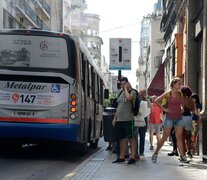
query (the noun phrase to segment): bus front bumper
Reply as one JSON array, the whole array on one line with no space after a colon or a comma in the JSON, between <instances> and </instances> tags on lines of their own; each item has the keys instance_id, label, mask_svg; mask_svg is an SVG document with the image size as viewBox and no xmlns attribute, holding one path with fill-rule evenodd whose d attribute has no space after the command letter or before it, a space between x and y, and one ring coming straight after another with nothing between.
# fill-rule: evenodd
<instances>
[{"instance_id":1,"label":"bus front bumper","mask_svg":"<svg viewBox=\"0 0 207 180\"><path fill-rule=\"evenodd\" d=\"M79 142L80 140L80 129L79 125L73 124L66 124L62 125L58 124L46 124L26 123L8 123L0 122L0 138L3 139L8 139L6 138L13 139L11 138L18 139L26 139L39 140L58 141Z\"/></svg>"}]
</instances>

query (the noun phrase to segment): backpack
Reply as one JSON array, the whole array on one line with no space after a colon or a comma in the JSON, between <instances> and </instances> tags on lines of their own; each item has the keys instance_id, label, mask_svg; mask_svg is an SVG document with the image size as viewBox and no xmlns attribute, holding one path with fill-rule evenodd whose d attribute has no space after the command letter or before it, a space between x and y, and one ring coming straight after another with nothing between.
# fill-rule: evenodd
<instances>
[{"instance_id":1,"label":"backpack","mask_svg":"<svg viewBox=\"0 0 207 180\"><path fill-rule=\"evenodd\" d=\"M130 92L133 90L136 92L136 97L134 101L134 105L132 101L131 100L132 106L132 111L134 116L137 116L139 113L139 111L141 99L140 99L138 91L136 89L132 89Z\"/></svg>"},{"instance_id":2,"label":"backpack","mask_svg":"<svg viewBox=\"0 0 207 180\"><path fill-rule=\"evenodd\" d=\"M171 91L168 91L166 97L162 100L161 105L166 108L167 108L167 105L171 95ZM182 99L183 97L183 93L180 91L179 90L181 97Z\"/></svg>"},{"instance_id":3,"label":"backpack","mask_svg":"<svg viewBox=\"0 0 207 180\"><path fill-rule=\"evenodd\" d=\"M133 101L130 101L132 105L132 112L134 116L138 115L139 114L139 110L141 99L140 99L138 91L136 89L132 89L128 92L130 93L131 91L135 91L136 93L136 97L133 104ZM122 94L123 90L119 92L118 97Z\"/></svg>"},{"instance_id":4,"label":"backpack","mask_svg":"<svg viewBox=\"0 0 207 180\"><path fill-rule=\"evenodd\" d=\"M167 105L170 98L171 93L172 92L168 91L166 97L163 99L162 100L161 105L166 108L167 108Z\"/></svg>"}]
</instances>

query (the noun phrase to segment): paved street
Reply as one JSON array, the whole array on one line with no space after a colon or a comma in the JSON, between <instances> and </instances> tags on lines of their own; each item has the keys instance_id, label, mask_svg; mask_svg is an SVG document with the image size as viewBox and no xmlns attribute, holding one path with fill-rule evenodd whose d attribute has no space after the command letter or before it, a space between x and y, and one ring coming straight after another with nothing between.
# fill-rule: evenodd
<instances>
[{"instance_id":1,"label":"paved street","mask_svg":"<svg viewBox=\"0 0 207 180\"><path fill-rule=\"evenodd\" d=\"M171 151L172 147L167 141L162 149L160 153L156 164L152 163L151 160L152 151L149 150L149 142L147 138L146 146L145 157L141 157L141 160L136 163L136 165L127 165L126 163L118 164L112 164L111 162L116 159L116 155L111 153L112 152L104 151L106 147L101 149L99 152L89 158L71 173L67 174L64 180L72 179L70 180L77 180L81 179L88 180L114 180L119 179L123 180L127 179L134 180L140 179L151 180L151 179L156 180L190 180L196 179L202 180L206 179L207 173L207 164L202 164L200 157L194 157L190 163L191 164L184 164L184 166L179 166L181 165L178 160L178 157L170 157L166 155Z\"/></svg>"}]
</instances>

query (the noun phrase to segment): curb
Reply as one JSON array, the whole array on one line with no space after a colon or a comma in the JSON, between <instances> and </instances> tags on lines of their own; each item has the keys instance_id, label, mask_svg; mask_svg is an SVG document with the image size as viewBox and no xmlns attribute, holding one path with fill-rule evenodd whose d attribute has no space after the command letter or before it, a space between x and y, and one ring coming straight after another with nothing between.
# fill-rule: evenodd
<instances>
[{"instance_id":1,"label":"curb","mask_svg":"<svg viewBox=\"0 0 207 180\"><path fill-rule=\"evenodd\" d=\"M97 156L103 152L105 150L106 146L103 147L95 153L91 155L79 165L73 170L66 175L65 176L62 180L69 180L74 178L78 173L79 172L84 168L86 167L86 163L87 164L91 161Z\"/></svg>"}]
</instances>

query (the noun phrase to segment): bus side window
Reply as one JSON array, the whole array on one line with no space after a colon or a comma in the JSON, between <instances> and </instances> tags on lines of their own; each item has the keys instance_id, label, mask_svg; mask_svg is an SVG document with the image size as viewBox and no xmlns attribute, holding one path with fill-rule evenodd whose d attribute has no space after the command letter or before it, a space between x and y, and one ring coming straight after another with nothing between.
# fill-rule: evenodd
<instances>
[{"instance_id":1,"label":"bus side window","mask_svg":"<svg viewBox=\"0 0 207 180\"><path fill-rule=\"evenodd\" d=\"M104 84L102 79L100 79L100 102L103 106L103 97L104 99L103 94L103 88Z\"/></svg>"},{"instance_id":2,"label":"bus side window","mask_svg":"<svg viewBox=\"0 0 207 180\"><path fill-rule=\"evenodd\" d=\"M95 99L95 76L94 69L95 68L91 67L91 89L92 95L92 99Z\"/></svg>"},{"instance_id":3,"label":"bus side window","mask_svg":"<svg viewBox=\"0 0 207 180\"><path fill-rule=\"evenodd\" d=\"M85 91L85 82L86 72L85 74L86 70L86 62L84 58L85 58L83 53L81 53L82 61L81 75L82 85L84 93Z\"/></svg>"},{"instance_id":4,"label":"bus side window","mask_svg":"<svg viewBox=\"0 0 207 180\"><path fill-rule=\"evenodd\" d=\"M100 85L99 81L100 79L98 75L96 73L96 100L99 104L100 100L99 97L100 99L100 93L99 95L100 91L100 88L99 83Z\"/></svg>"},{"instance_id":5,"label":"bus side window","mask_svg":"<svg viewBox=\"0 0 207 180\"><path fill-rule=\"evenodd\" d=\"M88 98L89 96L91 99L92 95L91 93L92 93L91 87L92 89L91 85L92 87L91 74L91 64L90 66L89 62L87 62L87 84Z\"/></svg>"}]
</instances>

